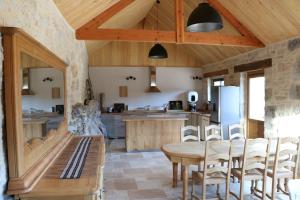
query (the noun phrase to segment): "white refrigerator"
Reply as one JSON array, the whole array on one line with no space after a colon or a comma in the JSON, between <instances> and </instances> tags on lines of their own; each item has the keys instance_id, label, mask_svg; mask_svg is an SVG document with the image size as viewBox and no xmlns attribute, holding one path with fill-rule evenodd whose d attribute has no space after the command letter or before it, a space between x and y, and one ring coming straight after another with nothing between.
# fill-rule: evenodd
<instances>
[{"instance_id":1,"label":"white refrigerator","mask_svg":"<svg viewBox=\"0 0 300 200\"><path fill-rule=\"evenodd\" d=\"M214 124L221 125L223 129L224 140L229 138L228 133L228 126L231 124L240 123L240 100L239 87L233 86L225 86L217 87L213 86L211 89L211 102L213 106L213 109L211 117L211 124Z\"/></svg>"}]
</instances>

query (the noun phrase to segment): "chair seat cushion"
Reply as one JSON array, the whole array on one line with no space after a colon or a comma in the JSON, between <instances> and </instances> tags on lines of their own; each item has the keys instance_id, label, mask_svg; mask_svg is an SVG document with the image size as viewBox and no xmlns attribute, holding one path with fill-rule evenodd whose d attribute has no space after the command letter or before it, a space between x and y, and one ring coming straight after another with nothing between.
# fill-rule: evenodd
<instances>
[{"instance_id":1,"label":"chair seat cushion","mask_svg":"<svg viewBox=\"0 0 300 200\"><path fill-rule=\"evenodd\" d=\"M290 170L286 168L280 168L282 169L278 169L276 172L276 177L279 178L292 178L293 176L293 172ZM267 172L267 176L271 177L275 176L274 175L273 169L268 169Z\"/></svg>"},{"instance_id":2,"label":"chair seat cushion","mask_svg":"<svg viewBox=\"0 0 300 200\"><path fill-rule=\"evenodd\" d=\"M207 184L217 184L226 183L226 179L227 177L225 173L217 172L219 173L215 173L208 175L206 175L205 182ZM200 182L203 182L204 175L203 171L193 171L192 174L192 179Z\"/></svg>"},{"instance_id":3,"label":"chair seat cushion","mask_svg":"<svg viewBox=\"0 0 300 200\"><path fill-rule=\"evenodd\" d=\"M253 170L248 170L245 172L244 179L247 180L259 180L263 179L263 173L260 171L256 169L251 169ZM232 170L232 175L238 178L239 179L241 179L242 175L242 169L240 168L235 168L233 169Z\"/></svg>"}]
</instances>

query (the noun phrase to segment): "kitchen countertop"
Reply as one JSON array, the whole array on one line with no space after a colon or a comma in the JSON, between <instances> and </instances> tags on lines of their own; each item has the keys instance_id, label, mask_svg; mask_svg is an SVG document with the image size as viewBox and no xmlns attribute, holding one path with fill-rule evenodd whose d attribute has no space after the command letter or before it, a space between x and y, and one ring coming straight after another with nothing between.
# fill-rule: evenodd
<instances>
[{"instance_id":1,"label":"kitchen countertop","mask_svg":"<svg viewBox=\"0 0 300 200\"><path fill-rule=\"evenodd\" d=\"M102 115L120 115L124 117L135 116L139 116L156 115L161 115L176 116L185 114L189 114L194 113L192 114L200 115L208 117L212 116L211 115L210 113L200 112L181 111L166 111L168 112L162 111L146 111L148 110L142 111L134 111L128 110L130 111L125 111L121 113L102 113Z\"/></svg>"},{"instance_id":2,"label":"kitchen countertop","mask_svg":"<svg viewBox=\"0 0 300 200\"><path fill-rule=\"evenodd\" d=\"M123 116L123 121L144 121L146 120L150 121L160 120L158 121L165 120L187 120L189 119L184 116L177 115L163 114L155 114L151 115L131 115L124 117Z\"/></svg>"},{"instance_id":3,"label":"kitchen countertop","mask_svg":"<svg viewBox=\"0 0 300 200\"><path fill-rule=\"evenodd\" d=\"M47 123L48 119L49 118L45 118L45 117L43 118L38 118L40 119L34 118L23 118L23 124L43 124Z\"/></svg>"}]
</instances>

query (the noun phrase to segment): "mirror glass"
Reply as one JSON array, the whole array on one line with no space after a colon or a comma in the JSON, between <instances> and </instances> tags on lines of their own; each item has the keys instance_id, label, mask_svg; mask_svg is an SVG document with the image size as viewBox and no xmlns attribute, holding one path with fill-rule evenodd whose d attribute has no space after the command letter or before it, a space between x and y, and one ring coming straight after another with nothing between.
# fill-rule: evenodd
<instances>
[{"instance_id":1,"label":"mirror glass","mask_svg":"<svg viewBox=\"0 0 300 200\"><path fill-rule=\"evenodd\" d=\"M53 129L56 130L64 120L64 72L58 69L48 65L37 59L25 53L21 53L21 79L22 103L23 125L24 143L31 143L36 138L42 139L46 138L49 131Z\"/></svg>"}]
</instances>

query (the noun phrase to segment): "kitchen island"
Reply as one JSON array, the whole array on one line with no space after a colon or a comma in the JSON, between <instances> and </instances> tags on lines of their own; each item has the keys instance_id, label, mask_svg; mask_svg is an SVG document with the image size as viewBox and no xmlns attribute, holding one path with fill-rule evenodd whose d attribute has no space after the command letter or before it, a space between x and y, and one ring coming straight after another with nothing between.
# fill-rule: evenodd
<instances>
[{"instance_id":1,"label":"kitchen island","mask_svg":"<svg viewBox=\"0 0 300 200\"><path fill-rule=\"evenodd\" d=\"M185 120L189 119L182 115L155 114L157 115L133 115L122 118L125 122L126 130L126 148L127 152L135 150L151 150L160 149L162 145L167 144L176 143L180 142L180 129L184 126Z\"/></svg>"}]
</instances>

